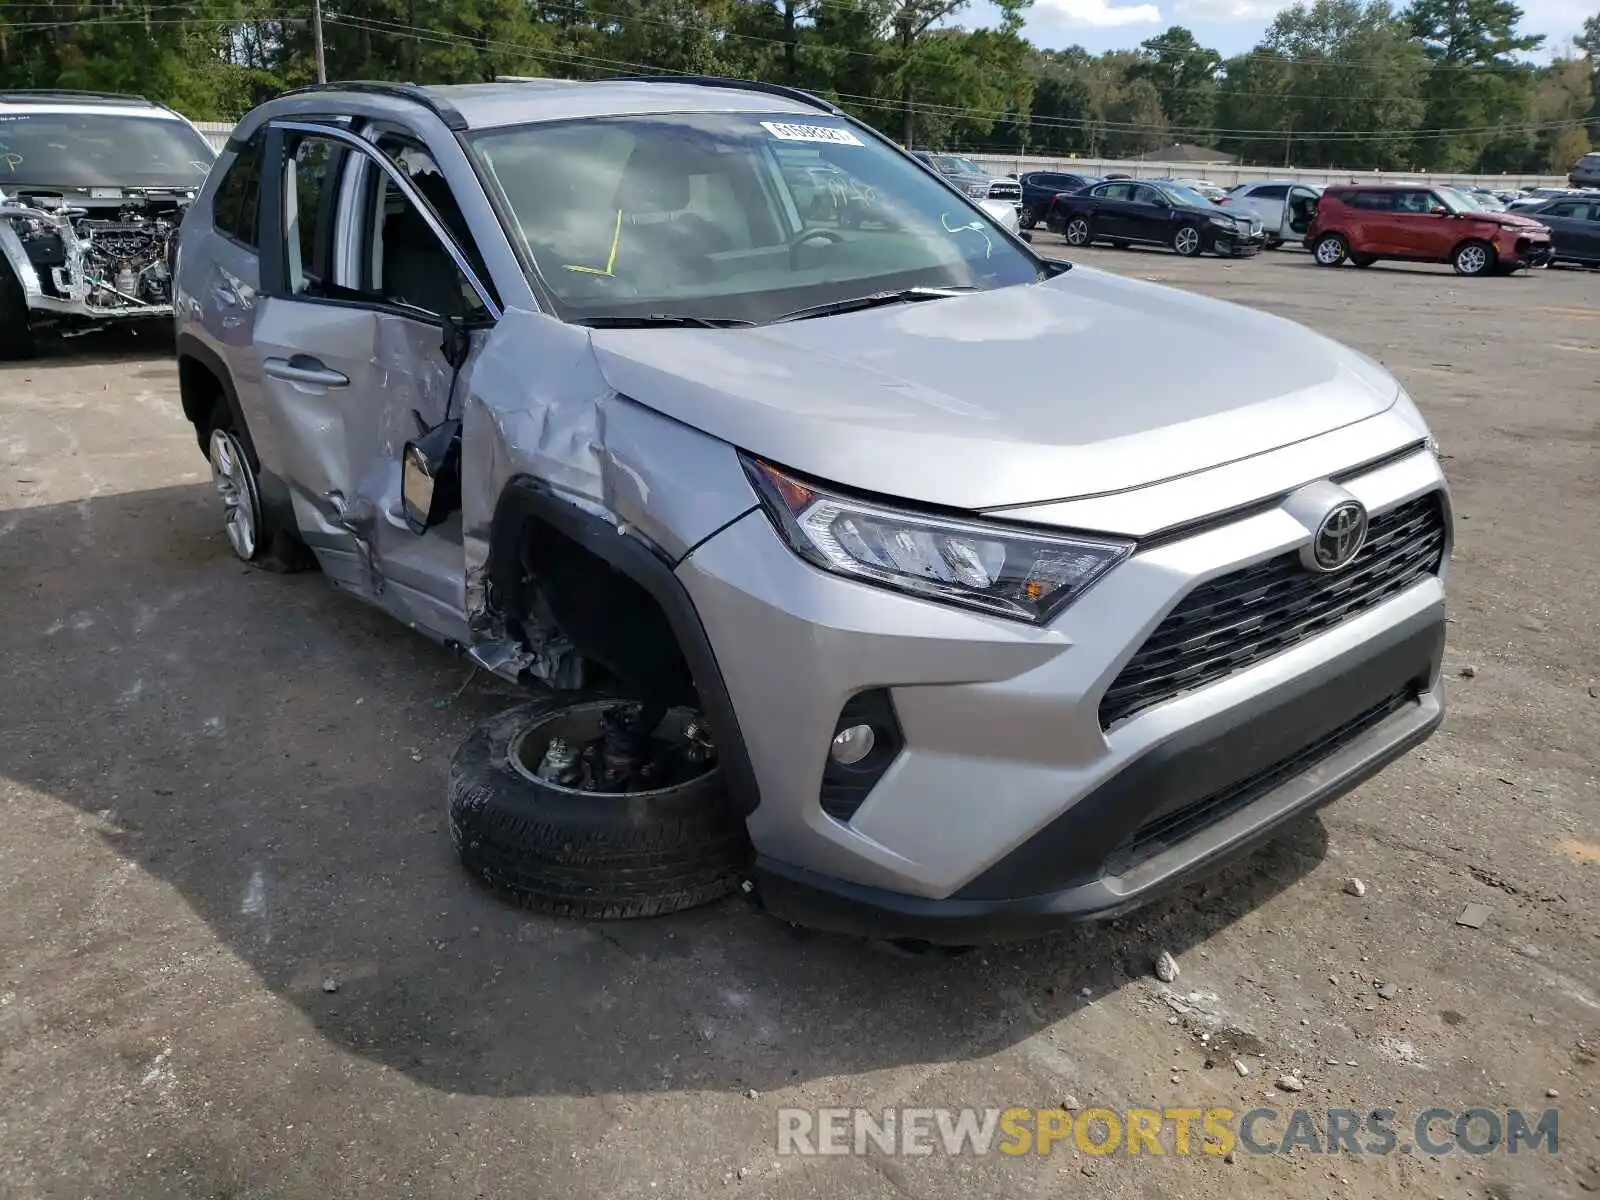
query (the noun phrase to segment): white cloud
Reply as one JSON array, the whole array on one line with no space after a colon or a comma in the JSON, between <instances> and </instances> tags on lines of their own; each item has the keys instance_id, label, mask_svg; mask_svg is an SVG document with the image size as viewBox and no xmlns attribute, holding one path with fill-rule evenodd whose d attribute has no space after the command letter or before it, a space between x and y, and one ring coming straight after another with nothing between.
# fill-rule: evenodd
<instances>
[{"instance_id":1,"label":"white cloud","mask_svg":"<svg viewBox=\"0 0 1600 1200\"><path fill-rule=\"evenodd\" d=\"M1053 24L1075 25L1105 28L1133 25L1154 25L1161 23L1162 17L1157 5L1146 3L1124 6L1115 6L1106 0L1036 0L1031 19L1043 18Z\"/></svg>"},{"instance_id":2,"label":"white cloud","mask_svg":"<svg viewBox=\"0 0 1600 1200\"><path fill-rule=\"evenodd\" d=\"M1285 5L1275 0L1173 0L1176 15L1197 21L1208 22L1261 21L1272 18Z\"/></svg>"}]
</instances>

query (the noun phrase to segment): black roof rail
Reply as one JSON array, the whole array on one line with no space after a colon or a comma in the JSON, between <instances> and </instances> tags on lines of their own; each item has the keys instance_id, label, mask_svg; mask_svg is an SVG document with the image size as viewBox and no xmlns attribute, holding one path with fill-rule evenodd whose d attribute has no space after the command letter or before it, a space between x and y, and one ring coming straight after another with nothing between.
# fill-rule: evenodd
<instances>
[{"instance_id":1,"label":"black roof rail","mask_svg":"<svg viewBox=\"0 0 1600 1200\"><path fill-rule=\"evenodd\" d=\"M88 100L145 105L152 107L166 107L157 102L136 94L89 90L50 88L19 88L0 90L0 101L36 99L61 99Z\"/></svg>"},{"instance_id":2,"label":"black roof rail","mask_svg":"<svg viewBox=\"0 0 1600 1200\"><path fill-rule=\"evenodd\" d=\"M467 121L455 107L417 84L405 82L355 80L306 85L280 93L279 98L324 93L351 92L383 96L415 102L430 110L453 132L463 132L469 128Z\"/></svg>"},{"instance_id":3,"label":"black roof rail","mask_svg":"<svg viewBox=\"0 0 1600 1200\"><path fill-rule=\"evenodd\" d=\"M795 88L765 82L718 76L631 74L605 77L601 82L644 82L682 84L759 92L789 99L835 115L847 115L835 105L811 93Z\"/></svg>"}]
</instances>

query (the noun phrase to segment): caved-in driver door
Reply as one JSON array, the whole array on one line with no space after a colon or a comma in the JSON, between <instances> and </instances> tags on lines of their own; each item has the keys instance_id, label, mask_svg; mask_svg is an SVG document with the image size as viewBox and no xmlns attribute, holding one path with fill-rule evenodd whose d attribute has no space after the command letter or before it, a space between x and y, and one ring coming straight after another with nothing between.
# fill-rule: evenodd
<instances>
[{"instance_id":1,"label":"caved-in driver door","mask_svg":"<svg viewBox=\"0 0 1600 1200\"><path fill-rule=\"evenodd\" d=\"M407 526L400 496L401 458L406 442L447 418L450 405L459 406L482 327L499 311L431 203L423 198L400 161L346 130L285 121L272 128L268 159L282 163L282 184L268 194L270 228L281 229L283 254L263 257L264 300L254 330L268 406L279 436L300 531L331 580L439 637L461 639L465 634L459 513L419 536ZM442 350L448 326L467 351L458 374Z\"/></svg>"}]
</instances>

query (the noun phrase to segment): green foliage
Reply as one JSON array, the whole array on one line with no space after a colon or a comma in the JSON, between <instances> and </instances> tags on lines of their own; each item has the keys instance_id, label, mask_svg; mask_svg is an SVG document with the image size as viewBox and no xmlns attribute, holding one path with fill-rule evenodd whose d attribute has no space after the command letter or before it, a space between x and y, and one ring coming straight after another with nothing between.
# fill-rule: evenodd
<instances>
[{"instance_id":1,"label":"green foliage","mask_svg":"<svg viewBox=\"0 0 1600 1200\"><path fill-rule=\"evenodd\" d=\"M1280 12L1254 51L1225 60L1177 24L1131 49L1094 56L1081 49L1037 50L1022 36L1031 0L992 0L985 26L972 27L968 0L322 0L329 77L464 83L505 74L596 77L624 72L716 73L792 84L824 95L908 145L1053 155L1121 157L1181 142L1217 147L1250 162L1349 167L1564 171L1600 131L1600 13L1589 19L1573 42L1586 56L1532 66L1524 57L1543 41L1518 30L1523 14L1513 0L1413 0L1400 12L1386 0L1306 0ZM65 87L137 92L161 100L198 119L229 119L282 90L315 79L311 0L6 0L0 7L0 87Z\"/></svg>"}]
</instances>

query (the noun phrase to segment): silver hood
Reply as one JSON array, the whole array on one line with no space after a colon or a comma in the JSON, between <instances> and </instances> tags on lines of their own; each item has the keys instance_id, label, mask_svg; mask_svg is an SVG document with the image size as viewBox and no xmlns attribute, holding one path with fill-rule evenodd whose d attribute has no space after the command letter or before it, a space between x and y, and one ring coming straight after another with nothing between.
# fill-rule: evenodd
<instances>
[{"instance_id":1,"label":"silver hood","mask_svg":"<svg viewBox=\"0 0 1600 1200\"><path fill-rule=\"evenodd\" d=\"M1393 405L1400 388L1378 364L1296 324L1250 309L1078 266L1047 282L757 328L725 330L594 330L592 342L602 373L616 391L689 425L787 467L848 487L943 506L976 510L1087 496L1147 485L1272 450L1373 416Z\"/></svg>"}]
</instances>

